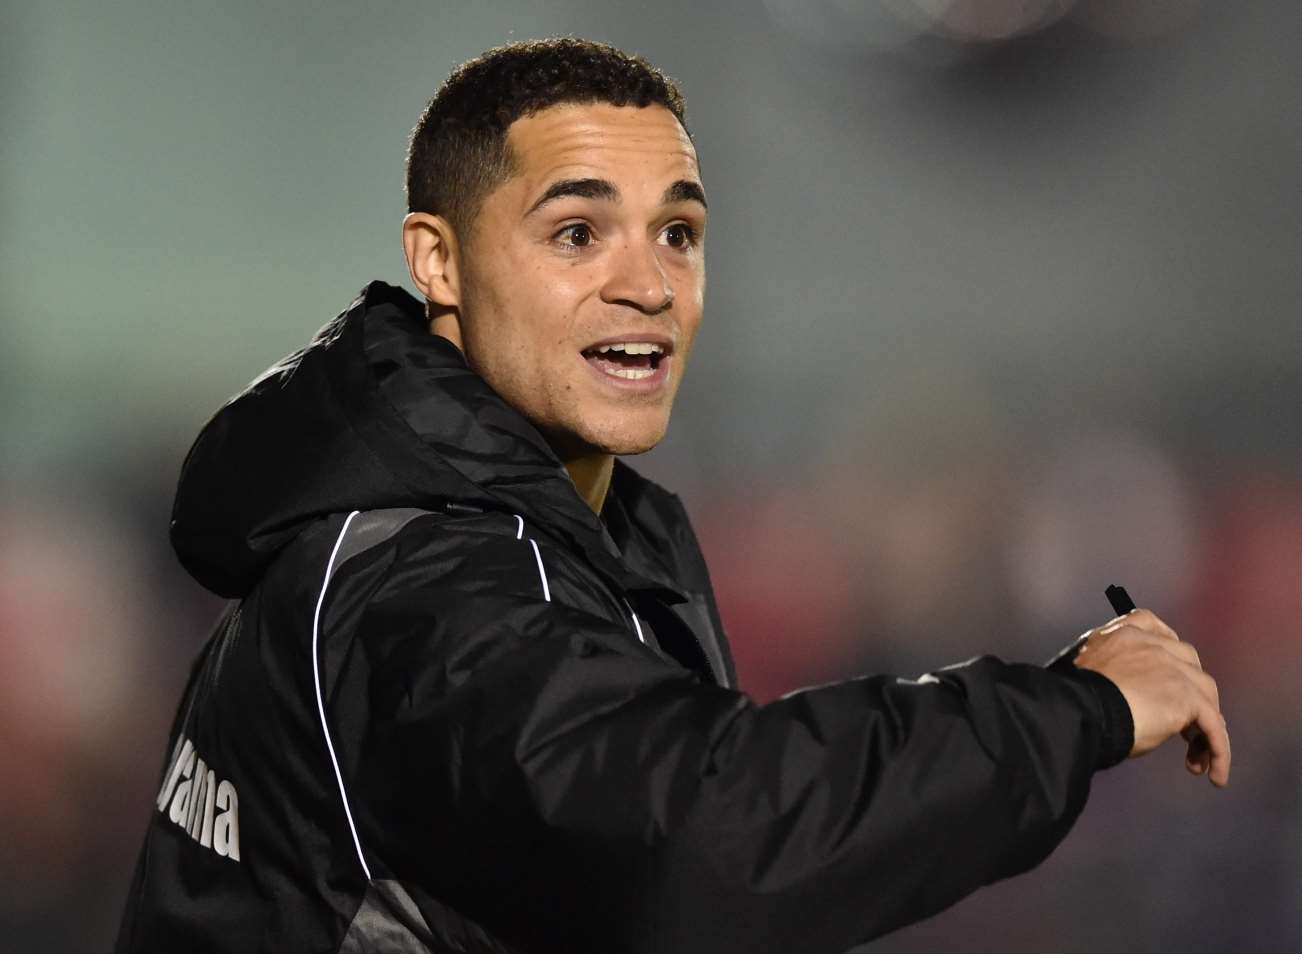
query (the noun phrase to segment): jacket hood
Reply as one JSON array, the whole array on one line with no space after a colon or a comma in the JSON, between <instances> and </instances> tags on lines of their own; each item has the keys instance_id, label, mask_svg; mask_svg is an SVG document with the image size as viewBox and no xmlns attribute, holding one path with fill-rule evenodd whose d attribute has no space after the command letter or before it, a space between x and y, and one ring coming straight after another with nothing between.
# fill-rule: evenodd
<instances>
[{"instance_id":1,"label":"jacket hood","mask_svg":"<svg viewBox=\"0 0 1302 954\"><path fill-rule=\"evenodd\" d=\"M228 402L204 426L183 463L172 515L170 538L184 568L205 587L224 597L241 597L251 589L272 559L315 519L332 513L393 507L446 508L449 504L521 515L550 535L585 552L598 568L625 588L662 590L675 601L682 598L665 580L635 573L620 563L618 550L602 522L582 500L563 465L539 432L468 367L460 350L444 338L429 333L421 304L404 290L378 281L370 283L345 311L324 326L307 346L276 363ZM619 463L621 487L653 487Z\"/></svg>"}]
</instances>

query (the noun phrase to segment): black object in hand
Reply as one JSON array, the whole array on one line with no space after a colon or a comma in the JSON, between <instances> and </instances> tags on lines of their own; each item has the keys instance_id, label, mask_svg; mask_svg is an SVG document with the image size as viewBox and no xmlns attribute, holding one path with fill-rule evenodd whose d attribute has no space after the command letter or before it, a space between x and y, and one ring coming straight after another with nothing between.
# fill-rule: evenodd
<instances>
[{"instance_id":1,"label":"black object in hand","mask_svg":"<svg viewBox=\"0 0 1302 954\"><path fill-rule=\"evenodd\" d=\"M1106 587L1105 594L1117 615L1124 615L1136 608L1125 588L1119 585L1113 584Z\"/></svg>"}]
</instances>

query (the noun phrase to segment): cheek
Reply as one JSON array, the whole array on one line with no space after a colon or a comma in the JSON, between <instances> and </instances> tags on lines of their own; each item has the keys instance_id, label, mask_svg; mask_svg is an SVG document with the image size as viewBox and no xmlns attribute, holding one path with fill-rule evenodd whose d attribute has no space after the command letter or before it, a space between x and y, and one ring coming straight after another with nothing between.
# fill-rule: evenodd
<instances>
[{"instance_id":1,"label":"cheek","mask_svg":"<svg viewBox=\"0 0 1302 954\"><path fill-rule=\"evenodd\" d=\"M704 302L703 287L698 286L687 300L688 306L680 320L685 344L690 346L699 331L704 315Z\"/></svg>"},{"instance_id":2,"label":"cheek","mask_svg":"<svg viewBox=\"0 0 1302 954\"><path fill-rule=\"evenodd\" d=\"M529 247L506 246L487 250L493 256L491 269L467 273L466 301L471 313L477 367L499 385L511 388L518 399L536 403L549 394L571 393L576 390L575 378L587 369L577 360L584 302L599 288L598 276L582 260L556 261Z\"/></svg>"},{"instance_id":3,"label":"cheek","mask_svg":"<svg viewBox=\"0 0 1302 954\"><path fill-rule=\"evenodd\" d=\"M690 312L698 323L703 309L706 280L704 263L701 259L688 264L675 276L674 287L676 299L686 306L684 310ZM687 324L688 318L682 318L683 323Z\"/></svg>"}]
</instances>

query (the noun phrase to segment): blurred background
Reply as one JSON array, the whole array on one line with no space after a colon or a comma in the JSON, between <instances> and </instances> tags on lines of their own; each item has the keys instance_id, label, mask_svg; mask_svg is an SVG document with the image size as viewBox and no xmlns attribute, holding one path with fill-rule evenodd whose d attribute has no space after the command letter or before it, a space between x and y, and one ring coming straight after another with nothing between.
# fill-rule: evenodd
<instances>
[{"instance_id":1,"label":"blurred background","mask_svg":"<svg viewBox=\"0 0 1302 954\"><path fill-rule=\"evenodd\" d=\"M44 2L0 7L0 320L0 929L0 949L58 954L111 946L185 674L222 605L181 572L166 541L171 498L182 457L207 415L280 356L301 346L373 277L409 286L399 241L405 140L426 100L454 65L494 44L572 32L644 54L683 84L711 205L707 319L667 442L634 464L681 493L699 525L746 691L762 703L796 687L876 671L910 676L984 652L1037 663L1112 614L1102 590L1116 581L1196 644L1220 686L1235 745L1234 781L1224 792L1186 774L1177 745L1099 775L1082 820L1045 865L863 949L875 952L1281 952L1302 950L1302 371L1301 6L1287 0L769 0L758 2L275 3Z\"/></svg>"}]
</instances>

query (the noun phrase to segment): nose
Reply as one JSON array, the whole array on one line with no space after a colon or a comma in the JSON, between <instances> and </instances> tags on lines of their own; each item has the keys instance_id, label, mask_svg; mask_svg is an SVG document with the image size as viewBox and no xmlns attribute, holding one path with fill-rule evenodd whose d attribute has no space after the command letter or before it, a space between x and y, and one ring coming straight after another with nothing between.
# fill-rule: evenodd
<instances>
[{"instance_id":1,"label":"nose","mask_svg":"<svg viewBox=\"0 0 1302 954\"><path fill-rule=\"evenodd\" d=\"M656 246L644 241L629 240L611 256L612 267L602 291L602 300L608 303L628 305L647 315L656 315L672 307L674 292L667 275L656 253Z\"/></svg>"}]
</instances>

